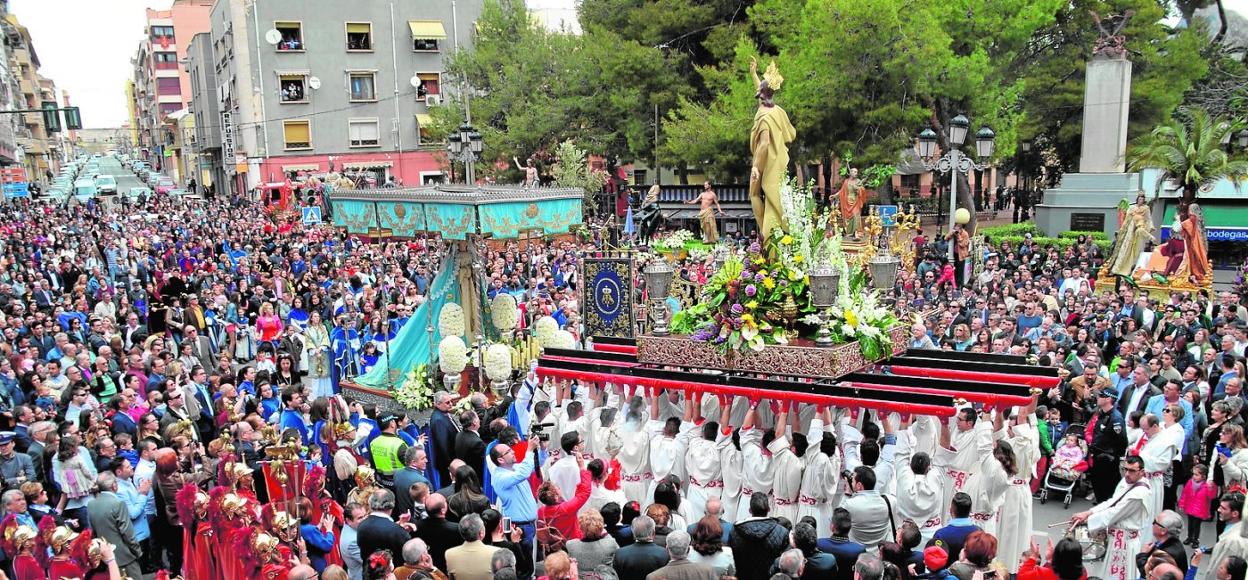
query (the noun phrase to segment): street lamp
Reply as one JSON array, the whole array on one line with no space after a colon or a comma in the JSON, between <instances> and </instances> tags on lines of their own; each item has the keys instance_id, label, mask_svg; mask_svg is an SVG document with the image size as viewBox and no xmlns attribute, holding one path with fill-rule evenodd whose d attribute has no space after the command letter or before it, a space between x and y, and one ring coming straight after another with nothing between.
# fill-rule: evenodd
<instances>
[{"instance_id":1,"label":"street lamp","mask_svg":"<svg viewBox=\"0 0 1248 580\"><path fill-rule=\"evenodd\" d=\"M465 184L472 185L475 181L474 165L483 149L483 142L481 134L466 122L460 126L456 132L449 135L447 148L450 159L462 162L465 167Z\"/></svg>"},{"instance_id":2,"label":"street lamp","mask_svg":"<svg viewBox=\"0 0 1248 580\"><path fill-rule=\"evenodd\" d=\"M957 209L957 173L965 174L973 169L982 171L988 168L988 163L978 164L959 149L965 142L970 125L970 121L965 115L959 114L948 123L948 141L951 149L939 158L935 157L936 134L929 128L924 129L918 136L916 150L928 171L946 172L951 173L949 217L949 232L954 232ZM985 126L975 134L976 155L982 159L990 158L995 148L995 133L989 128ZM949 263L955 262L955 244L949 243Z\"/></svg>"}]
</instances>

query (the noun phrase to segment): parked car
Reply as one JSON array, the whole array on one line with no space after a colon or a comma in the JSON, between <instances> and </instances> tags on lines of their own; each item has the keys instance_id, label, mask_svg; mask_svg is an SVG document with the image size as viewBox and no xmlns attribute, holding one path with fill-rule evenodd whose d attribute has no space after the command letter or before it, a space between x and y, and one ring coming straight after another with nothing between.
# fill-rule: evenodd
<instances>
[{"instance_id":1,"label":"parked car","mask_svg":"<svg viewBox=\"0 0 1248 580\"><path fill-rule=\"evenodd\" d=\"M130 187L127 192L127 196L131 198L148 197L150 198L152 195L152 190L146 187Z\"/></svg>"},{"instance_id":2,"label":"parked car","mask_svg":"<svg viewBox=\"0 0 1248 580\"><path fill-rule=\"evenodd\" d=\"M80 179L74 182L73 196L80 201L85 202L90 199L97 196L98 192L94 179Z\"/></svg>"},{"instance_id":3,"label":"parked car","mask_svg":"<svg viewBox=\"0 0 1248 580\"><path fill-rule=\"evenodd\" d=\"M157 194L169 194L175 187L173 180L168 177L162 176L158 178L154 188Z\"/></svg>"},{"instance_id":4,"label":"parked car","mask_svg":"<svg viewBox=\"0 0 1248 580\"><path fill-rule=\"evenodd\" d=\"M115 195L117 192L117 183L115 178L111 175L101 175L95 178L95 184L100 195Z\"/></svg>"}]
</instances>

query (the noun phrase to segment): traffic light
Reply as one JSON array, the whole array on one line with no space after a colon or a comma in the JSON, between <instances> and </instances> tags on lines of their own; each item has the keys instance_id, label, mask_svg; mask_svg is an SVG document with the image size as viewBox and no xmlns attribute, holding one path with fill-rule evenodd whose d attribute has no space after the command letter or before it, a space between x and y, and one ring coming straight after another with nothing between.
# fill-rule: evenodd
<instances>
[{"instance_id":1,"label":"traffic light","mask_svg":"<svg viewBox=\"0 0 1248 580\"><path fill-rule=\"evenodd\" d=\"M43 102L42 105L43 112L42 113L46 131L49 133L60 132L61 128L60 119L58 115L57 106L56 102Z\"/></svg>"},{"instance_id":2,"label":"traffic light","mask_svg":"<svg viewBox=\"0 0 1248 580\"><path fill-rule=\"evenodd\" d=\"M64 116L65 126L68 130L82 130L82 124L79 108L75 106L62 108L62 111Z\"/></svg>"}]
</instances>

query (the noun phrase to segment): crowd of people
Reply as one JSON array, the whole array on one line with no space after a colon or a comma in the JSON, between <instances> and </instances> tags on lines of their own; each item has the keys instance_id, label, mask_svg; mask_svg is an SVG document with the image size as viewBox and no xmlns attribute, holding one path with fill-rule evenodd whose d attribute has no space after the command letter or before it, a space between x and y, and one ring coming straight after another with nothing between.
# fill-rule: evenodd
<instances>
[{"instance_id":1,"label":"crowd of people","mask_svg":"<svg viewBox=\"0 0 1248 580\"><path fill-rule=\"evenodd\" d=\"M436 392L429 416L343 397L340 382L368 371L424 301L447 250L438 238L366 243L325 226L307 227L240 202L179 203L158 197L143 204L58 207L16 202L0 208L0 352L1 566L14 579L133 577L163 571L189 578L709 579L821 578L896 580L1018 576L1022 580L1244 578L1248 525L1240 525L1248 460L1242 381L1248 313L1234 294L1152 297L1129 285L1097 291L1101 255L1086 240L1062 252L1033 245L990 247L979 272L947 273L939 245L921 239L915 273L900 275L896 297L931 316L912 327L914 347L1026 355L1061 370L1062 383L1019 409L959 407L951 420L610 384L550 382L523 372L507 396ZM513 241L480 247L489 297L511 293L523 310L521 328L547 314L574 332L580 318L577 265L590 241ZM1076 482L1069 493L1088 494L1096 507L1074 514L1071 523L1106 538L1104 559L1084 565L1085 542L1070 538L1042 547L1032 542L1032 494L1045 492L1049 472ZM1217 518L1218 538L1201 542L1202 523Z\"/></svg>"}]
</instances>

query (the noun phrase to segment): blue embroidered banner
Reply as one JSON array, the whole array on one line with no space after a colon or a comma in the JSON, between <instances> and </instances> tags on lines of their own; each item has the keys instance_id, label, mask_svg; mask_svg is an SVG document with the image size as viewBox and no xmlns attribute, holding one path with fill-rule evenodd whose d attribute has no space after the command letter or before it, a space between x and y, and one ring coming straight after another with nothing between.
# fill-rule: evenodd
<instances>
[{"instance_id":1,"label":"blue embroidered banner","mask_svg":"<svg viewBox=\"0 0 1248 580\"><path fill-rule=\"evenodd\" d=\"M626 253L597 258L584 258L582 277L586 284L584 322L586 336L634 337L633 310L633 261Z\"/></svg>"}]
</instances>

